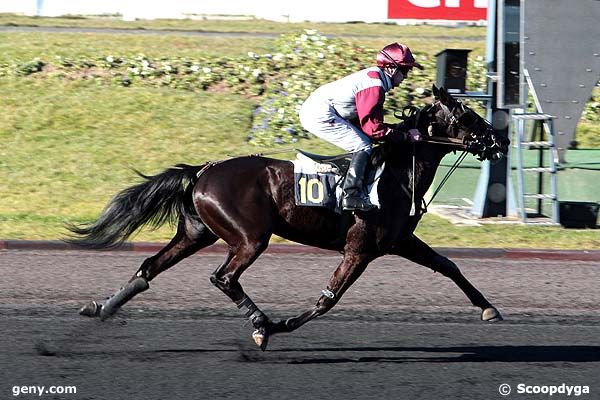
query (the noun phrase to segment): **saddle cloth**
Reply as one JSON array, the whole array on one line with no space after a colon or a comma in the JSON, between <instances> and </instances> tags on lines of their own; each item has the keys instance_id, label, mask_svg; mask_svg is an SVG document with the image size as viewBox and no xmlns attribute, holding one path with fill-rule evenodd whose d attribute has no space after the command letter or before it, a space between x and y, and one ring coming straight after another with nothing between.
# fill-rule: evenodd
<instances>
[{"instance_id":1,"label":"saddle cloth","mask_svg":"<svg viewBox=\"0 0 600 400\"><path fill-rule=\"evenodd\" d=\"M341 215L341 201L343 197L342 184L344 177L336 167L330 164L316 162L316 161L301 153L297 153L296 159L292 161L294 168L295 203L299 206L323 207L328 208ZM377 188L380 176L385 167L385 163L368 173L367 182L367 189L371 203L378 208L380 207Z\"/></svg>"}]
</instances>

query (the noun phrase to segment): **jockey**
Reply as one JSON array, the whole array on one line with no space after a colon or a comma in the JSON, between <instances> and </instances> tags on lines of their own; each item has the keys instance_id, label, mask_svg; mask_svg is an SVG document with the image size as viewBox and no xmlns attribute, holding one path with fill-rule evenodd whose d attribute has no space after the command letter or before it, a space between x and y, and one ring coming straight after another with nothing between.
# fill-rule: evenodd
<instances>
[{"instance_id":1,"label":"jockey","mask_svg":"<svg viewBox=\"0 0 600 400\"><path fill-rule=\"evenodd\" d=\"M322 86L315 90L302 105L299 115L302 126L311 133L353 154L343 188L344 194L342 204L343 210L353 210L368 211L374 208L365 192L363 181L372 148L372 141L386 140L415 142L421 139L419 131L415 129L404 132L392 125L384 123L384 108L385 94L404 80L413 67L424 69L414 58L409 48L405 45L396 43L385 46L376 56L377 66L368 68Z\"/></svg>"}]
</instances>

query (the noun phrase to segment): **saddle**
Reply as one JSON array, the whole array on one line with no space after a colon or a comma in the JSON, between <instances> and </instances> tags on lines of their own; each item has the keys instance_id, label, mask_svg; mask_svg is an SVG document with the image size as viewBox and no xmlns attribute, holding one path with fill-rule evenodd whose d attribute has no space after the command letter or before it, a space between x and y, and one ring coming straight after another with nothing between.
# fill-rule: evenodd
<instances>
[{"instance_id":1,"label":"saddle","mask_svg":"<svg viewBox=\"0 0 600 400\"><path fill-rule=\"evenodd\" d=\"M345 176L350 164L352 157L352 153L347 153L336 155L331 156L319 155L311 153L298 149L295 150L298 152L297 156L299 159L303 156L311 160L317 164L329 165L331 168L329 169L321 167L323 173L329 172L333 173L337 175Z\"/></svg>"},{"instance_id":2,"label":"saddle","mask_svg":"<svg viewBox=\"0 0 600 400\"><path fill-rule=\"evenodd\" d=\"M291 161L294 165L295 204L301 206L324 207L333 210L340 215L342 211L341 206L343 181L349 168L353 153L348 153L330 156L317 155L297 149L296 160ZM377 185L385 164L377 166L372 166L366 179L369 196L372 204L379 206L379 202L377 190Z\"/></svg>"}]
</instances>

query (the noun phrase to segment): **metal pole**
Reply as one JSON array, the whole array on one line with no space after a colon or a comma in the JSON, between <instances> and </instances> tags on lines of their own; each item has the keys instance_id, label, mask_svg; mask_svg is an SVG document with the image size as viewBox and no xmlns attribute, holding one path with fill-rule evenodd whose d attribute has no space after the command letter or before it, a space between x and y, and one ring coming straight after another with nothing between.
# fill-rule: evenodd
<instances>
[{"instance_id":1,"label":"metal pole","mask_svg":"<svg viewBox=\"0 0 600 400\"><path fill-rule=\"evenodd\" d=\"M544 174L541 169L538 173L538 194L544 194L543 188L543 184ZM540 146L538 150L538 167L543 169L544 165L544 149ZM539 132L540 143L544 141L544 131L542 121L536 121L537 128ZM540 198L537 200L538 204L537 210L538 212L538 217L543 215L543 199Z\"/></svg>"}]
</instances>

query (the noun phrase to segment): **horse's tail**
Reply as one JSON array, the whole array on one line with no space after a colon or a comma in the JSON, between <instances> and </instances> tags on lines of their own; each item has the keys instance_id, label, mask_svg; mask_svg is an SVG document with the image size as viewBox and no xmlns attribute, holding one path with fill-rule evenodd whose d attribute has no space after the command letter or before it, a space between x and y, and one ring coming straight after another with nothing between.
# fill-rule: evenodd
<instances>
[{"instance_id":1,"label":"horse's tail","mask_svg":"<svg viewBox=\"0 0 600 400\"><path fill-rule=\"evenodd\" d=\"M64 241L84 247L98 249L115 247L121 244L136 231L145 225L150 225L155 229L167 222L174 223L179 216L194 213L191 196L188 190L197 179L197 174L205 165L195 166L179 164L153 176L147 176L135 171L139 175L144 178L144 182L126 189L116 195L109 203L95 222L87 225L68 225L67 227L74 235Z\"/></svg>"}]
</instances>

